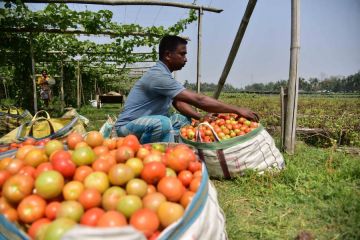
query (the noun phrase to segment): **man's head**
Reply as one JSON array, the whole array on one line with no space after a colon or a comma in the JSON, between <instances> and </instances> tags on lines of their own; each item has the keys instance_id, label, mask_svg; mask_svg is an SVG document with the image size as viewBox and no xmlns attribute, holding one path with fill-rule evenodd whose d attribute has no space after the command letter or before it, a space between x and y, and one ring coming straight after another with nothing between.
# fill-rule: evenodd
<instances>
[{"instance_id":1,"label":"man's head","mask_svg":"<svg viewBox=\"0 0 360 240\"><path fill-rule=\"evenodd\" d=\"M165 35L161 40L159 46L159 59L167 65L170 71L174 71L179 70L183 67L187 61L187 60L186 56L187 52L186 46L187 42L186 40L180 37L171 35Z\"/></svg>"},{"instance_id":2,"label":"man's head","mask_svg":"<svg viewBox=\"0 0 360 240\"><path fill-rule=\"evenodd\" d=\"M42 74L44 77L47 76L47 70L43 69L42 72Z\"/></svg>"}]
</instances>

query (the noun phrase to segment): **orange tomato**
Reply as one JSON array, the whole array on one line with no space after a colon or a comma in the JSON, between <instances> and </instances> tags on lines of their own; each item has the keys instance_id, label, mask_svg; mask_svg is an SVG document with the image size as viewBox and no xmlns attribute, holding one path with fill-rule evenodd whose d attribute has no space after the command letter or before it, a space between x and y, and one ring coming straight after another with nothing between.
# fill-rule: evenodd
<instances>
[{"instance_id":1,"label":"orange tomato","mask_svg":"<svg viewBox=\"0 0 360 240\"><path fill-rule=\"evenodd\" d=\"M159 182L157 186L158 191L164 195L169 201L175 202L179 201L185 190L184 186L178 178L170 176L165 176L167 177L163 177Z\"/></svg>"}]
</instances>

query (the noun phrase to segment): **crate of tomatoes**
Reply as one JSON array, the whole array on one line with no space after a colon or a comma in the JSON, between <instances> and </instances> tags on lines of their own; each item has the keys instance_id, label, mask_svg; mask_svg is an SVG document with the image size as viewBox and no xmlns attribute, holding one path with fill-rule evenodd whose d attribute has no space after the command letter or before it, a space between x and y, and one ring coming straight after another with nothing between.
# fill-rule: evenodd
<instances>
[{"instance_id":1,"label":"crate of tomatoes","mask_svg":"<svg viewBox=\"0 0 360 240\"><path fill-rule=\"evenodd\" d=\"M47 141L42 148L31 144L22 146L10 156L3 156L0 161L0 239L43 239L47 240L68 239L181 239L226 239L225 220L218 203L216 190L210 182L206 168L197 158L193 150L184 144L157 143L142 145L133 134L122 138L105 139L98 131L91 131L84 137L76 131L67 136L66 141L52 140Z\"/></svg>"},{"instance_id":2,"label":"crate of tomatoes","mask_svg":"<svg viewBox=\"0 0 360 240\"><path fill-rule=\"evenodd\" d=\"M191 124L183 127L180 130L181 141L194 147L199 158L206 164L210 177L222 177L229 178L239 175L246 169L253 169L261 172L271 169L283 169L285 165L284 160L280 152L276 147L273 139L260 123L254 122L246 119L235 114L227 114L223 113L212 116L205 121L199 121L193 120Z\"/></svg>"}]
</instances>

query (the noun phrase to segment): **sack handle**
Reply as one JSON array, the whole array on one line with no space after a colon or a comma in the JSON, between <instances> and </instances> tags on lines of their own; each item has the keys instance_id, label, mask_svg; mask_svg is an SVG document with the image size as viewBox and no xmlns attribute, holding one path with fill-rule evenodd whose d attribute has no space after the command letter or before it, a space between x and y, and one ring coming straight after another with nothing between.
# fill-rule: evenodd
<instances>
[{"instance_id":1,"label":"sack handle","mask_svg":"<svg viewBox=\"0 0 360 240\"><path fill-rule=\"evenodd\" d=\"M37 112L34 116L31 121L33 122L34 120L35 122L38 117L38 114L41 113L45 113L46 114L46 118L44 119L50 119L50 116L48 112L44 110L41 110Z\"/></svg>"},{"instance_id":2,"label":"sack handle","mask_svg":"<svg viewBox=\"0 0 360 240\"><path fill-rule=\"evenodd\" d=\"M47 121L49 125L50 129L50 135L51 135L55 132L54 129L53 125L52 124L49 120L49 119L42 117L40 117L35 120L31 122L31 125L28 136L33 137L33 129L36 122L41 121Z\"/></svg>"},{"instance_id":3,"label":"sack handle","mask_svg":"<svg viewBox=\"0 0 360 240\"><path fill-rule=\"evenodd\" d=\"M202 122L204 123L201 123L197 126L196 131L196 135L195 133L196 139L195 137L196 142L202 142L201 134L200 133L200 129L199 127L203 125L209 127L213 134L216 141L219 142L220 140L220 139L216 132L211 125L207 122Z\"/></svg>"},{"instance_id":4,"label":"sack handle","mask_svg":"<svg viewBox=\"0 0 360 240\"><path fill-rule=\"evenodd\" d=\"M8 114L12 113L11 112L11 108L12 109L16 110L16 114L19 115L20 115L19 109L15 106L9 106L7 107L8 109Z\"/></svg>"}]
</instances>

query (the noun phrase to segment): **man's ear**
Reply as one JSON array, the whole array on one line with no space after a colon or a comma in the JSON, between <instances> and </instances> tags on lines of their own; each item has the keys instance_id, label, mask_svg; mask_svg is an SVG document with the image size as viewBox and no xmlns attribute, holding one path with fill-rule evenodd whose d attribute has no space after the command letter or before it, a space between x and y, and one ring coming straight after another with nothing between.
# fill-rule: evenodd
<instances>
[{"instance_id":1,"label":"man's ear","mask_svg":"<svg viewBox=\"0 0 360 240\"><path fill-rule=\"evenodd\" d=\"M165 58L168 62L170 59L170 51L166 50L164 56L165 54Z\"/></svg>"}]
</instances>

